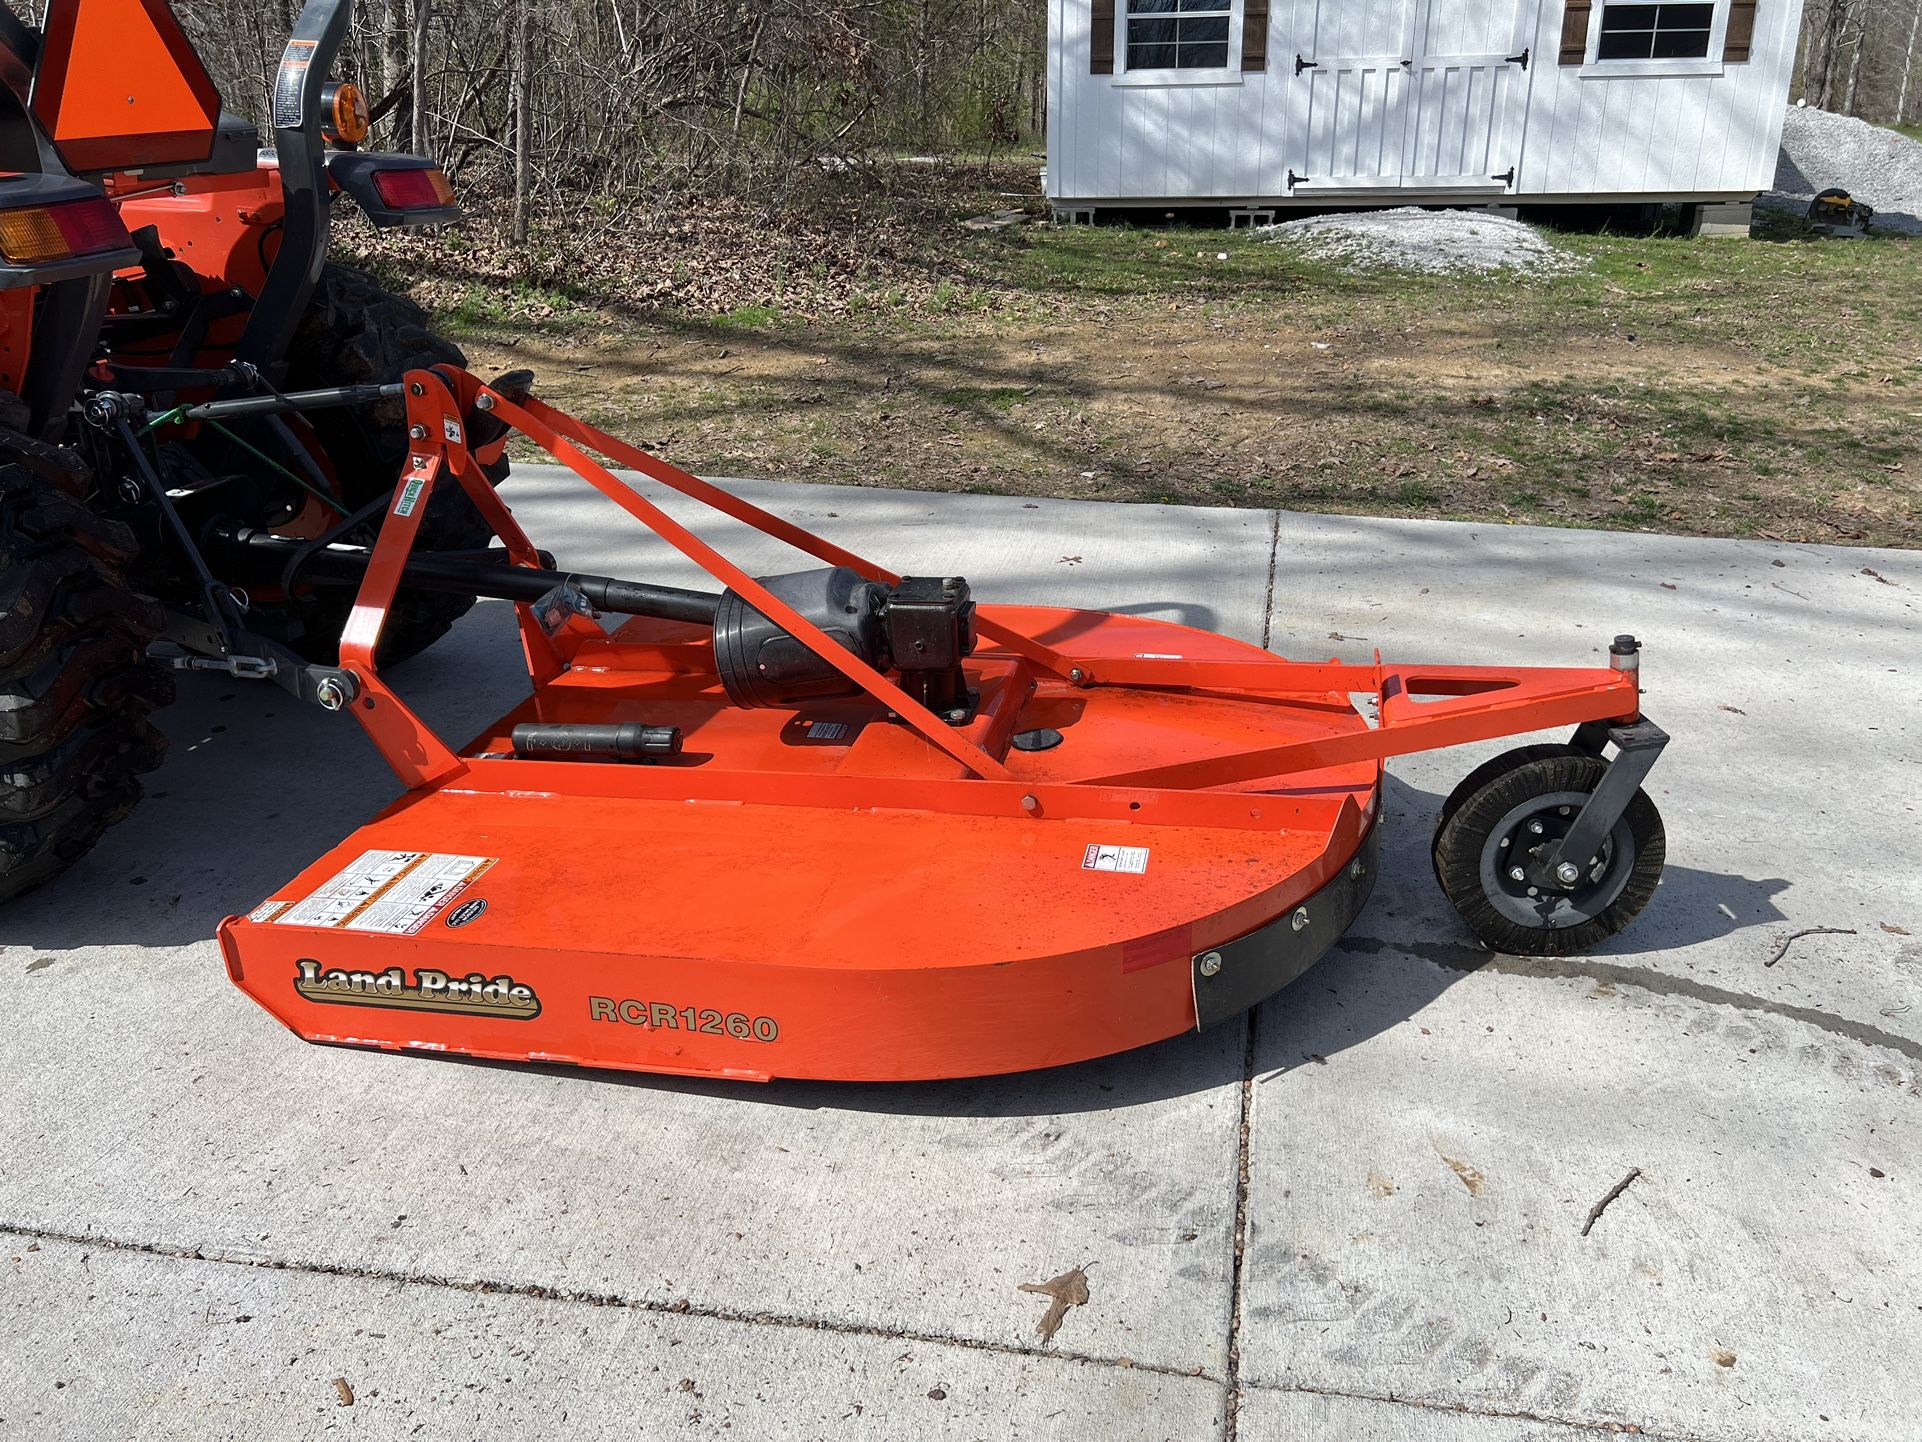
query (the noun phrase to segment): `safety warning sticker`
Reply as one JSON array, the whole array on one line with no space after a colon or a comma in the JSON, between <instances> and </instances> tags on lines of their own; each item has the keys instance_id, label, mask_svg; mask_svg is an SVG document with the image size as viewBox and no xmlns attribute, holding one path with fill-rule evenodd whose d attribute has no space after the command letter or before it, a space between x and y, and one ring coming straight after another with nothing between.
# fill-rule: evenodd
<instances>
[{"instance_id":1,"label":"safety warning sticker","mask_svg":"<svg viewBox=\"0 0 1922 1442\"><path fill-rule=\"evenodd\" d=\"M277 915L288 907L291 903L284 901L269 901L263 903L248 915L248 920L257 924L269 922Z\"/></svg>"},{"instance_id":2,"label":"safety warning sticker","mask_svg":"<svg viewBox=\"0 0 1922 1442\"><path fill-rule=\"evenodd\" d=\"M1082 867L1088 870L1140 875L1146 873L1150 854L1150 848L1110 845L1088 845L1085 851Z\"/></svg>"},{"instance_id":3,"label":"safety warning sticker","mask_svg":"<svg viewBox=\"0 0 1922 1442\"><path fill-rule=\"evenodd\" d=\"M448 854L369 850L312 894L275 919L278 925L321 927L397 935L413 935L498 860L494 858Z\"/></svg>"}]
</instances>

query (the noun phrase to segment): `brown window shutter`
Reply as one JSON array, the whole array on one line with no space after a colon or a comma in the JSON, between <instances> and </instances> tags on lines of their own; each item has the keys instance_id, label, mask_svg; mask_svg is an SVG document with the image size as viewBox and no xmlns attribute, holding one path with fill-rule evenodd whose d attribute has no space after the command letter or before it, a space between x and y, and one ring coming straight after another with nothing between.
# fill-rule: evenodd
<instances>
[{"instance_id":1,"label":"brown window shutter","mask_svg":"<svg viewBox=\"0 0 1922 1442\"><path fill-rule=\"evenodd\" d=\"M1115 0L1092 0L1091 49L1090 74L1112 75L1114 71L1115 47Z\"/></svg>"},{"instance_id":2,"label":"brown window shutter","mask_svg":"<svg viewBox=\"0 0 1922 1442\"><path fill-rule=\"evenodd\" d=\"M1559 57L1559 63L1564 66L1578 66L1586 63L1591 5L1591 0L1566 0Z\"/></svg>"},{"instance_id":3,"label":"brown window shutter","mask_svg":"<svg viewBox=\"0 0 1922 1442\"><path fill-rule=\"evenodd\" d=\"M1750 58L1757 4L1755 0L1731 0L1723 56L1724 62L1747 62Z\"/></svg>"},{"instance_id":4,"label":"brown window shutter","mask_svg":"<svg viewBox=\"0 0 1922 1442\"><path fill-rule=\"evenodd\" d=\"M1242 45L1242 71L1257 72L1266 70L1269 27L1269 0L1245 0Z\"/></svg>"}]
</instances>

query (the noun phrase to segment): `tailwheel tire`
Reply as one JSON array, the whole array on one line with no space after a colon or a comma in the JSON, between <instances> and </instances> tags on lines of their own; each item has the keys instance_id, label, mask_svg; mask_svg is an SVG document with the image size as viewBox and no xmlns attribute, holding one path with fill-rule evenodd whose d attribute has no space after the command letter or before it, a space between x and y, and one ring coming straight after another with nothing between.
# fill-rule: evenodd
<instances>
[{"instance_id":1,"label":"tailwheel tire","mask_svg":"<svg viewBox=\"0 0 1922 1442\"><path fill-rule=\"evenodd\" d=\"M108 827L125 818L143 796L139 776L160 764L166 743L147 717L172 697L172 677L148 660L144 650L165 623L160 606L128 589L120 572L136 555L135 537L125 526L101 519L44 475L22 464L0 465L0 902L10 901L53 878L90 851Z\"/></svg>"},{"instance_id":2,"label":"tailwheel tire","mask_svg":"<svg viewBox=\"0 0 1922 1442\"><path fill-rule=\"evenodd\" d=\"M1566 743L1540 743L1512 749L1493 758L1474 769L1454 788L1441 807L1431 844L1431 859L1438 883L1441 879L1439 852L1441 834L1463 803L1497 777L1533 761L1586 754Z\"/></svg>"},{"instance_id":3,"label":"tailwheel tire","mask_svg":"<svg viewBox=\"0 0 1922 1442\"><path fill-rule=\"evenodd\" d=\"M288 386L295 389L396 381L408 370L467 364L460 347L428 330L426 313L412 301L383 289L372 277L352 267L330 262L323 272L289 354ZM398 480L409 450L405 403L399 399L315 412L310 422L337 476L342 501L353 511L389 491ZM393 598L376 658L382 665L392 665L424 651L474 605L476 597L403 589ZM421 520L414 549L419 552L483 550L494 534L451 474L437 483ZM303 626L292 642L309 660L337 663L339 637L355 598L352 587L328 587L296 603ZM483 469L490 483L498 487L509 472L506 456ZM344 540L371 545L379 522Z\"/></svg>"},{"instance_id":4,"label":"tailwheel tire","mask_svg":"<svg viewBox=\"0 0 1922 1442\"><path fill-rule=\"evenodd\" d=\"M1536 756L1488 778L1460 801L1437 833L1434 848L1437 875L1445 895L1470 928L1494 950L1523 955L1565 955L1586 950L1622 930L1646 907L1660 881L1666 850L1664 827L1655 805L1640 789L1573 884L1544 886L1530 872L1531 855L1552 846L1567 830L1609 767L1606 760L1570 750L1563 754Z\"/></svg>"}]
</instances>

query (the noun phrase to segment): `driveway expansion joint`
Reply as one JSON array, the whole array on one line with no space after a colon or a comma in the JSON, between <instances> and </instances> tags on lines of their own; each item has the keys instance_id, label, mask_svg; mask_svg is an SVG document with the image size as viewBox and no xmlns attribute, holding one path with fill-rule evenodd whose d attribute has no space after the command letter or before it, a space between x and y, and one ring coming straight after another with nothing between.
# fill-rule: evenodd
<instances>
[{"instance_id":1,"label":"driveway expansion joint","mask_svg":"<svg viewBox=\"0 0 1922 1442\"><path fill-rule=\"evenodd\" d=\"M1611 1437L1632 1436L1651 1442L1728 1442L1728 1439L1711 1437L1700 1434L1651 1430L1633 1422L1584 1420L1522 1410L1490 1407L1317 1387L1299 1384L1277 1384L1252 1382L1240 1384L1244 1390L1323 1397L1338 1400L1364 1402L1480 1418L1562 1427Z\"/></svg>"},{"instance_id":2,"label":"driveway expansion joint","mask_svg":"<svg viewBox=\"0 0 1922 1442\"><path fill-rule=\"evenodd\" d=\"M1482 971L1528 979L1579 980L1633 987L1654 996L1681 998L1796 1022L1858 1044L1894 1051L1912 1062L1922 1063L1922 1043L1869 1024L1811 1007L1800 1006L1708 984L1645 967L1628 966L1588 957L1523 957L1491 952L1461 942L1403 942L1351 935L1341 938L1339 948L1367 955L1406 954L1458 973L1469 974Z\"/></svg>"},{"instance_id":3,"label":"driveway expansion joint","mask_svg":"<svg viewBox=\"0 0 1922 1442\"><path fill-rule=\"evenodd\" d=\"M385 1269L223 1254L209 1251L0 1221L0 1236L110 1251L132 1252L170 1260L332 1277L396 1286L421 1286L465 1293L558 1302L635 1311L666 1317L687 1317L739 1325L786 1328L927 1345L963 1348L1011 1357L1047 1359L1226 1385L1203 1368L1183 1369L1116 1357L1105 1357L1053 1348L1039 1348L910 1330L773 1313L755 1313L678 1301L664 1302L588 1290L405 1273Z\"/></svg>"},{"instance_id":4,"label":"driveway expansion joint","mask_svg":"<svg viewBox=\"0 0 1922 1442\"><path fill-rule=\"evenodd\" d=\"M1241 1388L1241 1323L1248 1235L1253 1084L1257 1055L1256 1029L1259 1009L1248 1012L1239 1095L1240 1110L1236 1164L1236 1186L1233 1228L1233 1267L1229 1308L1229 1328L1227 1352L1227 1395L1223 1412L1223 1442L1237 1442Z\"/></svg>"}]
</instances>

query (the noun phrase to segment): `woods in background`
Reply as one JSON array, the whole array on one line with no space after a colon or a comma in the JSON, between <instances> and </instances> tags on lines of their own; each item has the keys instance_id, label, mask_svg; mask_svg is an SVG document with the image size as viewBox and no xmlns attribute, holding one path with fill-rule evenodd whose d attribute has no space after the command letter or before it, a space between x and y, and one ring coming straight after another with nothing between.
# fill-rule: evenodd
<instances>
[{"instance_id":1,"label":"woods in background","mask_svg":"<svg viewBox=\"0 0 1922 1442\"><path fill-rule=\"evenodd\" d=\"M1812 106L1881 121L1914 122L1922 118L1922 75L1918 75L1922 37L1922 0L1806 0L1802 46L1802 94Z\"/></svg>"},{"instance_id":2,"label":"woods in background","mask_svg":"<svg viewBox=\"0 0 1922 1442\"><path fill-rule=\"evenodd\" d=\"M1046 3L1034 0L358 0L341 68L361 84L374 108L376 144L439 156L458 185L512 194L516 233L525 236L529 214L568 196L705 193L783 204L828 176L860 179L870 161L918 153L1000 154L1039 147L1045 124ZM1922 119L1922 0L1807 0L1799 94L1814 105L1882 120ZM264 113L267 81L298 8L298 0L178 0L178 8L235 109Z\"/></svg>"},{"instance_id":3,"label":"woods in background","mask_svg":"<svg viewBox=\"0 0 1922 1442\"><path fill-rule=\"evenodd\" d=\"M358 0L340 69L367 93L376 119L374 143L440 157L458 185L497 180L513 184L523 209L560 193L677 190L779 197L813 169L859 166L866 158L908 152L1001 152L1037 144L1043 122L1045 6L1036 0ZM294 0L177 0L177 8L234 109L263 114L269 77L299 6Z\"/></svg>"}]
</instances>

